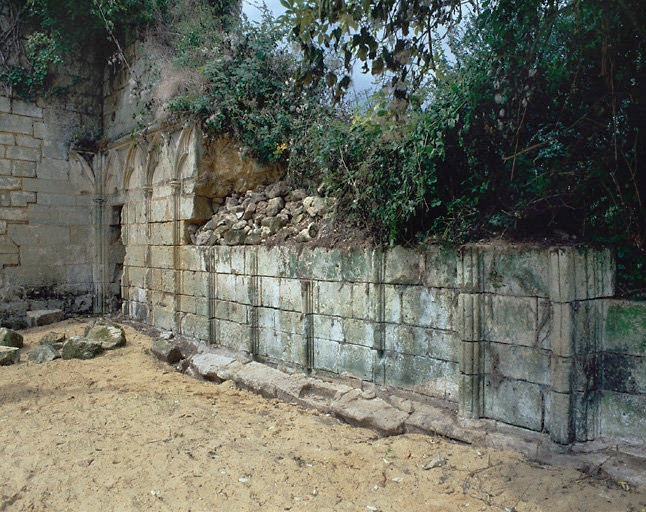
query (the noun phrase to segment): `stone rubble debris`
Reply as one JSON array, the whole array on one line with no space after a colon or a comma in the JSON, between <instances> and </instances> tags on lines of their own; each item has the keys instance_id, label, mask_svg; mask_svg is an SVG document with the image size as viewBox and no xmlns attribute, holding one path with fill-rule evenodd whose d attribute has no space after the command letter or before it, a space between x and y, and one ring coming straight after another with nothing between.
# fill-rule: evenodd
<instances>
[{"instance_id":1,"label":"stone rubble debris","mask_svg":"<svg viewBox=\"0 0 646 512\"><path fill-rule=\"evenodd\" d=\"M0 346L5 347L11 347L20 349L23 345L23 336L11 329L3 327L0 330Z\"/></svg>"},{"instance_id":2,"label":"stone rubble debris","mask_svg":"<svg viewBox=\"0 0 646 512\"><path fill-rule=\"evenodd\" d=\"M86 328L85 339L89 341L95 341L101 344L102 348L105 350L110 350L124 346L126 343L125 333L123 328L105 319L97 319L89 329Z\"/></svg>"},{"instance_id":3,"label":"stone rubble debris","mask_svg":"<svg viewBox=\"0 0 646 512\"><path fill-rule=\"evenodd\" d=\"M247 191L244 195L236 194L226 197L211 219L191 235L194 244L203 246L222 245L259 245L277 234L283 240L291 239L299 243L309 242L317 238L322 223L329 219L336 207L335 199L316 196L310 196L304 189L291 189L285 181L279 181L267 186L260 185L256 189Z\"/></svg>"},{"instance_id":4,"label":"stone rubble debris","mask_svg":"<svg viewBox=\"0 0 646 512\"><path fill-rule=\"evenodd\" d=\"M60 350L67 338L65 333L51 332L45 335L40 339L39 344L42 345L50 345L56 349Z\"/></svg>"},{"instance_id":5,"label":"stone rubble debris","mask_svg":"<svg viewBox=\"0 0 646 512\"><path fill-rule=\"evenodd\" d=\"M63 344L62 351L62 359L92 359L104 351L102 344L98 341L90 340L80 337L72 337Z\"/></svg>"},{"instance_id":6,"label":"stone rubble debris","mask_svg":"<svg viewBox=\"0 0 646 512\"><path fill-rule=\"evenodd\" d=\"M6 366L18 363L20 358L20 348L15 347L0 346L0 366Z\"/></svg>"},{"instance_id":7,"label":"stone rubble debris","mask_svg":"<svg viewBox=\"0 0 646 512\"><path fill-rule=\"evenodd\" d=\"M28 311L26 315L27 326L31 327L42 326L61 321L65 318L64 312L60 309L52 309L50 310L40 310Z\"/></svg>"},{"instance_id":8,"label":"stone rubble debris","mask_svg":"<svg viewBox=\"0 0 646 512\"><path fill-rule=\"evenodd\" d=\"M168 341L167 339L160 338L156 339L150 351L160 360L169 364L174 364L178 362L182 359L182 352L178 346Z\"/></svg>"},{"instance_id":9,"label":"stone rubble debris","mask_svg":"<svg viewBox=\"0 0 646 512\"><path fill-rule=\"evenodd\" d=\"M438 455L438 456L426 463L423 468L424 470L428 470L444 466L446 464L446 460L444 456L440 455Z\"/></svg>"},{"instance_id":10,"label":"stone rubble debris","mask_svg":"<svg viewBox=\"0 0 646 512\"><path fill-rule=\"evenodd\" d=\"M57 349L53 345L45 344L41 344L29 352L28 359L30 361L37 364L41 364L47 362L57 359L61 357Z\"/></svg>"},{"instance_id":11,"label":"stone rubble debris","mask_svg":"<svg viewBox=\"0 0 646 512\"><path fill-rule=\"evenodd\" d=\"M77 336L68 339L65 333L55 332L50 332L46 334L39 340L38 345L31 350L28 355L28 360L33 363L40 364L61 358L66 359L90 359L98 355L106 350L110 350L124 346L126 342L125 332L122 327L104 318L100 318L92 321L88 324L82 337ZM17 332L7 328L0 328L0 365L8 365L18 363L20 358L19 352L23 345L23 337Z\"/></svg>"}]
</instances>

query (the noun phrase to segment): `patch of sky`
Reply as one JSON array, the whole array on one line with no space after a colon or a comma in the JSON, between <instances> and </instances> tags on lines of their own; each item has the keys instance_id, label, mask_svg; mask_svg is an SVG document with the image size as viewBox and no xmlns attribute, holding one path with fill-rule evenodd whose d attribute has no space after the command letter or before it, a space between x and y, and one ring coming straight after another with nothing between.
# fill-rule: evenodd
<instances>
[{"instance_id":1,"label":"patch of sky","mask_svg":"<svg viewBox=\"0 0 646 512\"><path fill-rule=\"evenodd\" d=\"M351 76L352 80L350 94L346 99L358 106L367 102L370 96L379 90L384 80L384 77L375 77L370 72L362 70L362 61L357 61L352 70ZM279 0L265 0L264 2L251 0L242 0L242 13L253 23L261 23L265 12L275 19L284 14L286 10ZM448 38L442 36L440 40L443 54L449 63L455 63L455 57L448 44ZM465 20L472 14L471 8L467 5ZM466 21L464 21L456 28L460 29L464 28Z\"/></svg>"}]
</instances>

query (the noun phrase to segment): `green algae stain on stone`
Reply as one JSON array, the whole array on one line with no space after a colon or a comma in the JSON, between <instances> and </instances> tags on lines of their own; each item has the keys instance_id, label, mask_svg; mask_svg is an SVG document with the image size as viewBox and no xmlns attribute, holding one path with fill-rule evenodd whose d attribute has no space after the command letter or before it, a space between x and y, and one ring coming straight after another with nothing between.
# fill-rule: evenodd
<instances>
[{"instance_id":1,"label":"green algae stain on stone","mask_svg":"<svg viewBox=\"0 0 646 512\"><path fill-rule=\"evenodd\" d=\"M601 425L602 435L610 437L643 439L646 435L646 417L643 410L646 406L646 397L643 395L634 395L605 391L602 395L600 404L601 410Z\"/></svg>"},{"instance_id":2,"label":"green algae stain on stone","mask_svg":"<svg viewBox=\"0 0 646 512\"><path fill-rule=\"evenodd\" d=\"M641 356L646 355L646 302L611 301L608 307L605 324L604 349L608 351L615 351L627 354Z\"/></svg>"}]
</instances>

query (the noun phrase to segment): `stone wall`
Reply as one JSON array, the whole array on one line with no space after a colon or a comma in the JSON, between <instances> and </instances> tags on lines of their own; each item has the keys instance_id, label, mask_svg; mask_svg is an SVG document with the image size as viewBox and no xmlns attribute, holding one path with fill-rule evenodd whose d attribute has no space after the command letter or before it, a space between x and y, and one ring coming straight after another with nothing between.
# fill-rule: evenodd
<instances>
[{"instance_id":1,"label":"stone wall","mask_svg":"<svg viewBox=\"0 0 646 512\"><path fill-rule=\"evenodd\" d=\"M600 341L596 367L597 371L596 391L598 395L596 424L601 437L628 437L637 443L643 444L646 430L646 302L637 302L614 300L605 300L600 303Z\"/></svg>"},{"instance_id":2,"label":"stone wall","mask_svg":"<svg viewBox=\"0 0 646 512\"><path fill-rule=\"evenodd\" d=\"M395 248L335 250L300 246L191 246L191 236L228 194L247 190L277 178L279 169L260 166L229 138L207 142L196 127L166 122L158 105L143 117L137 117L147 96L138 90L153 68L141 58L143 45L129 45L130 72L124 65L106 69L103 77L89 73L76 96L32 104L0 95L0 322L10 323L22 318L27 310L59 306L71 312L105 312L120 302L126 316L185 336L252 355L255 359L313 374L365 381L442 401L469 418L486 418L548 434L560 444L610 437L641 442L646 434L646 380L645 371L646 305L614 299L614 261L609 251L563 247L472 245L456 248L431 247L425 250ZM93 155L70 150L67 142L76 136L102 130L106 138L100 151ZM141 121L150 122L142 132L135 133Z\"/></svg>"},{"instance_id":3,"label":"stone wall","mask_svg":"<svg viewBox=\"0 0 646 512\"><path fill-rule=\"evenodd\" d=\"M646 434L643 345L646 311L640 304L607 299L614 294L614 262L609 251L564 247L550 248L471 245L456 249L432 247L423 252L403 248L338 250L301 247L226 246L204 247L185 245L175 248L153 245L148 265L139 246L125 248L129 280L125 311L133 317L215 345L246 352L260 360L306 372L361 380L414 392L455 404L464 416L492 419L548 434L560 443L610 437L636 440ZM632 333L623 339L621 331Z\"/></svg>"},{"instance_id":4,"label":"stone wall","mask_svg":"<svg viewBox=\"0 0 646 512\"><path fill-rule=\"evenodd\" d=\"M0 88L0 323L19 327L23 324L26 310L60 308L79 313L92 312L94 294L93 275L94 249L93 236L94 184L93 157L73 149L81 139L87 141L100 136L102 104L102 77L99 60L91 43L81 55L67 56L65 62L57 68L48 85L51 95L28 102L16 97L11 89L3 84ZM3 5L0 9L0 26L6 27L8 22ZM9 52L10 63L18 63L23 56Z\"/></svg>"},{"instance_id":5,"label":"stone wall","mask_svg":"<svg viewBox=\"0 0 646 512\"><path fill-rule=\"evenodd\" d=\"M92 273L93 253L92 219L93 205L93 172L81 153L69 153L69 139L96 121L96 104L77 98L64 103L30 103L0 95L0 269L0 322L20 326L26 310L59 307L76 312L92 312L93 277Z\"/></svg>"}]
</instances>

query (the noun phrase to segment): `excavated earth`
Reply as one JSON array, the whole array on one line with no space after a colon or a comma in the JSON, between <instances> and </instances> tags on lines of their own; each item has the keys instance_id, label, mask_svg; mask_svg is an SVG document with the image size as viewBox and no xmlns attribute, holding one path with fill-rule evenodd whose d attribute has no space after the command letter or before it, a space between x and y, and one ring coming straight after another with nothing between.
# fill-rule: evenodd
<instances>
[{"instance_id":1,"label":"excavated earth","mask_svg":"<svg viewBox=\"0 0 646 512\"><path fill-rule=\"evenodd\" d=\"M219 384L192 378L155 359L149 352L154 339L126 325L127 345L90 360L56 360L41 364L27 362L26 354L48 331L64 332L69 336L82 335L87 321L69 320L61 323L22 331L25 341L20 364L0 368L0 510L58 511L113 511L146 510L173 511L266 510L403 511L646 511L646 490L604 477L604 472L593 468L585 474L569 467L540 465L513 451L476 447L422 434L379 437L374 431L345 424L325 413L267 398L237 388L229 381Z\"/></svg>"}]
</instances>

